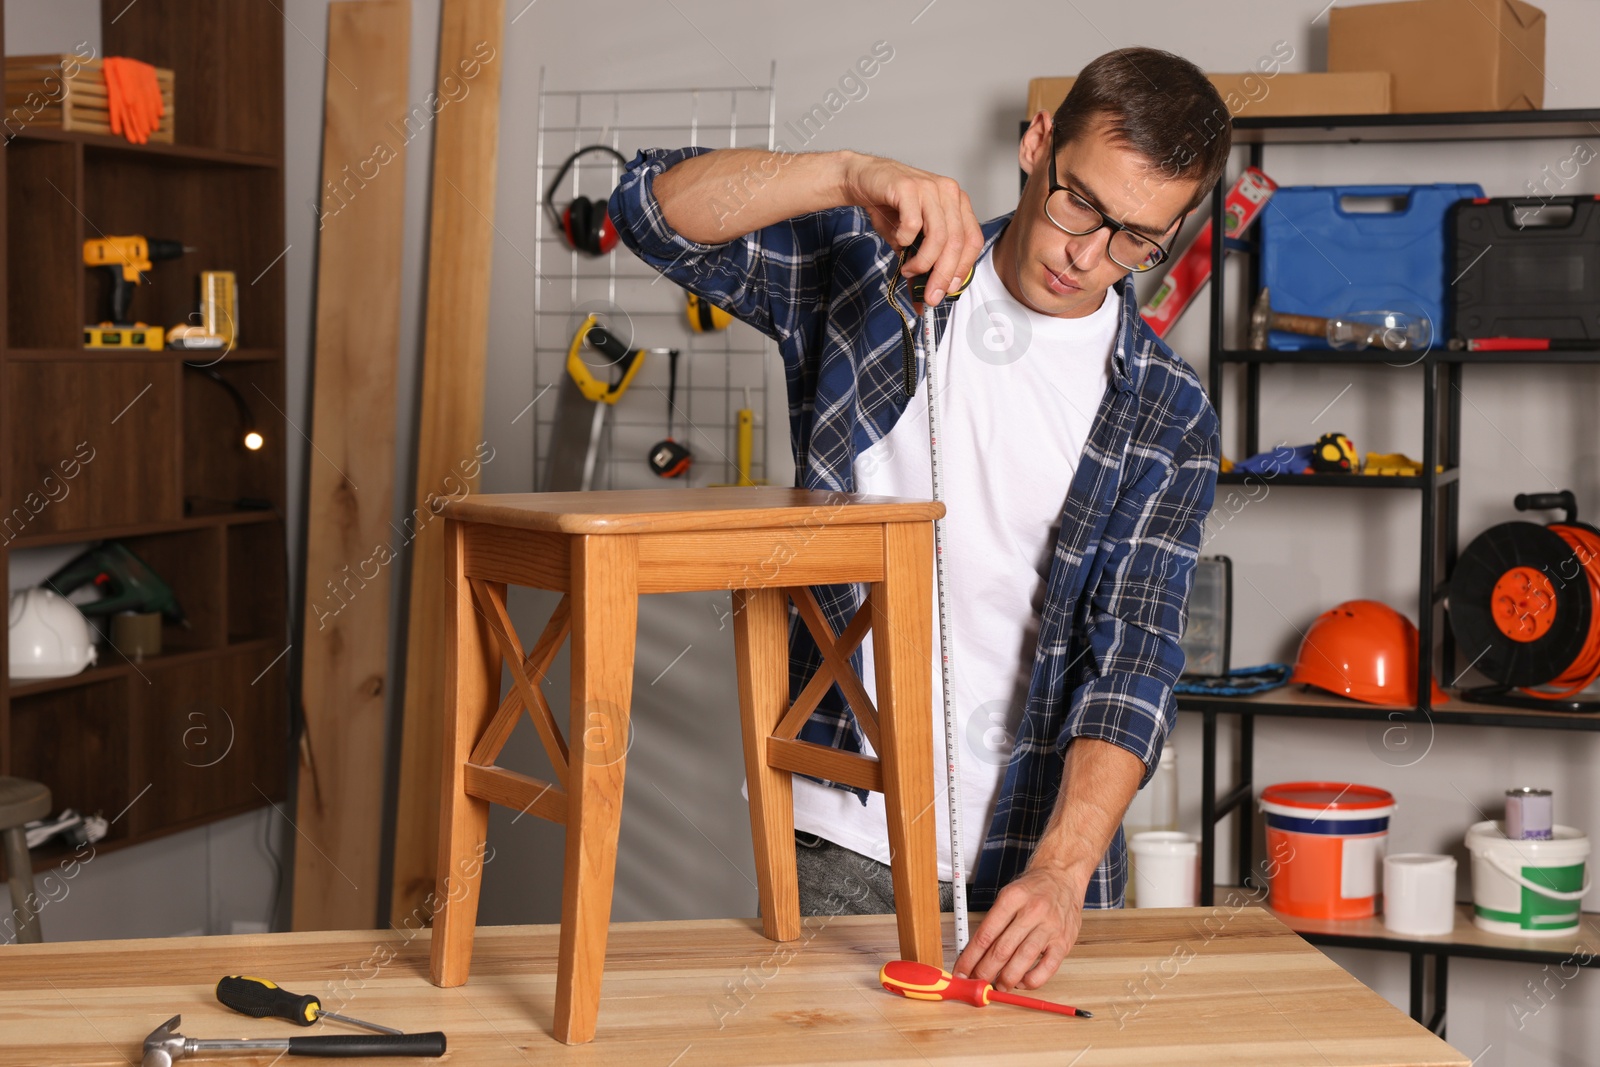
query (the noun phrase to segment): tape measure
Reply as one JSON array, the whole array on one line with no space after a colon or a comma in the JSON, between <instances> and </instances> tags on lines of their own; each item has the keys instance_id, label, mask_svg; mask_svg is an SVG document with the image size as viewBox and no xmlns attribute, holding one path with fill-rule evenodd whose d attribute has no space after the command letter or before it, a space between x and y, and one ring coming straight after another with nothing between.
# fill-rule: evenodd
<instances>
[{"instance_id":1,"label":"tape measure","mask_svg":"<svg viewBox=\"0 0 1600 1067\"><path fill-rule=\"evenodd\" d=\"M942 689L951 852L955 948L958 957L968 942L969 934L962 835L957 723L953 701L950 629L947 596L948 583L947 564L944 548L944 517L934 520L937 609L939 628ZM939 445L941 434L937 400L936 341L932 316L925 308L921 317L927 381L932 492L934 501L943 502L942 466Z\"/></svg>"}]
</instances>

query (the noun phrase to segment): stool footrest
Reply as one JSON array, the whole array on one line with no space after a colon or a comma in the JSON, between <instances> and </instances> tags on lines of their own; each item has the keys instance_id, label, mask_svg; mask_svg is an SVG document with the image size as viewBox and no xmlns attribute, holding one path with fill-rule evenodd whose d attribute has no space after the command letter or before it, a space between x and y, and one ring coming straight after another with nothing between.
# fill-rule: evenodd
<instances>
[{"instance_id":1,"label":"stool footrest","mask_svg":"<svg viewBox=\"0 0 1600 1067\"><path fill-rule=\"evenodd\" d=\"M768 765L773 768L820 778L878 792L884 792L882 767L877 760L806 741L772 738L767 743Z\"/></svg>"},{"instance_id":2,"label":"stool footrest","mask_svg":"<svg viewBox=\"0 0 1600 1067\"><path fill-rule=\"evenodd\" d=\"M567 795L554 785L513 771L493 766L483 766L469 763L463 765L464 791L470 796L537 816L550 821L565 824L567 820Z\"/></svg>"}]
</instances>

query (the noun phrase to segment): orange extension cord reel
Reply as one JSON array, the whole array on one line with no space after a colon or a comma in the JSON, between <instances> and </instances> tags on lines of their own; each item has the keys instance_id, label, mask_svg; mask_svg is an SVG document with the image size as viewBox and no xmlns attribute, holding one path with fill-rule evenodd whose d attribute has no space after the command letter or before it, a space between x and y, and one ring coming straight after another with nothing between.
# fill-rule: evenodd
<instances>
[{"instance_id":1,"label":"orange extension cord reel","mask_svg":"<svg viewBox=\"0 0 1600 1067\"><path fill-rule=\"evenodd\" d=\"M1450 580L1449 618L1461 656L1495 684L1462 692L1466 699L1551 709L1553 701L1570 710L1600 710L1595 704L1570 700L1600 677L1600 529L1578 522L1574 494L1565 490L1558 493L1520 494L1513 501L1517 510L1564 510L1564 520L1544 526L1520 521L1499 524L1483 532L1465 549Z\"/></svg>"}]
</instances>

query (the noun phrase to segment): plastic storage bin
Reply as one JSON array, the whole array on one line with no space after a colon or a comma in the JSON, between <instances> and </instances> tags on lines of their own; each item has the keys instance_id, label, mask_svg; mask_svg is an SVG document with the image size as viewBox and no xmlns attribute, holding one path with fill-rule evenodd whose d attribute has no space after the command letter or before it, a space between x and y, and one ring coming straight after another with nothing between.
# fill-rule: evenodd
<instances>
[{"instance_id":1,"label":"plastic storage bin","mask_svg":"<svg viewBox=\"0 0 1600 1067\"><path fill-rule=\"evenodd\" d=\"M1281 186L1264 210L1261 222L1261 276L1276 311L1330 317L1362 311L1391 310L1428 318L1436 345L1444 335L1446 290L1450 280L1446 252L1447 213L1458 200L1483 197L1482 188L1472 184L1430 185ZM1327 349L1326 340L1274 331L1268 340L1271 349Z\"/></svg>"},{"instance_id":2,"label":"plastic storage bin","mask_svg":"<svg viewBox=\"0 0 1600 1067\"><path fill-rule=\"evenodd\" d=\"M1544 198L1494 198L1459 202L1449 213L1454 241L1450 324L1453 335L1462 338L1505 337L1600 340L1600 204L1593 195Z\"/></svg>"}]
</instances>

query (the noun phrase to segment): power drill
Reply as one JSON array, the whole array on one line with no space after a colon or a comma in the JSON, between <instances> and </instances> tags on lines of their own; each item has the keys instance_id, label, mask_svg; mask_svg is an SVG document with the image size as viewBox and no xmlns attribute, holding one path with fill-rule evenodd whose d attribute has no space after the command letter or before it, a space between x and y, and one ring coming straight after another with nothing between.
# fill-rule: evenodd
<instances>
[{"instance_id":1,"label":"power drill","mask_svg":"<svg viewBox=\"0 0 1600 1067\"><path fill-rule=\"evenodd\" d=\"M194 249L176 241L132 235L102 237L84 241L83 258L86 266L106 269L111 280L110 314L106 322L121 327L138 325L129 318L129 308L135 288L141 281L143 273L152 269L154 262L175 259Z\"/></svg>"},{"instance_id":2,"label":"power drill","mask_svg":"<svg viewBox=\"0 0 1600 1067\"><path fill-rule=\"evenodd\" d=\"M109 541L84 552L49 576L43 584L64 596L91 582L101 594L101 599L76 606L86 616L109 615L124 611L160 612L168 622L189 628L189 624L172 588L141 559L121 542Z\"/></svg>"}]
</instances>

